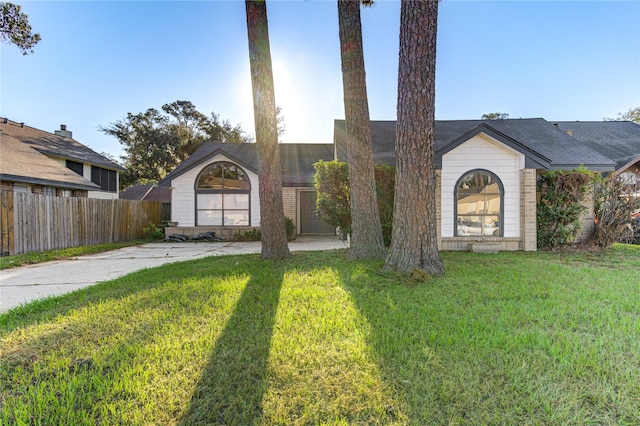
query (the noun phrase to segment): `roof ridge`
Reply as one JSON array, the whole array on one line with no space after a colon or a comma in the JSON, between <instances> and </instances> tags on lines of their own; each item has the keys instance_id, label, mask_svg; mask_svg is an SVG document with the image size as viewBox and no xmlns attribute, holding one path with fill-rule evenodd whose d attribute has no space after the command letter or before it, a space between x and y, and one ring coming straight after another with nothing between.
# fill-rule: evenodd
<instances>
[{"instance_id":1,"label":"roof ridge","mask_svg":"<svg viewBox=\"0 0 640 426\"><path fill-rule=\"evenodd\" d=\"M2 117L0 120L0 124L8 125L11 124L21 128L28 128L42 133L46 133L51 136L60 137L73 140L75 141L75 139L71 138L51 132L34 127L29 125L24 122L18 122L11 119L7 117ZM7 121L6 123L1 119L6 119Z\"/></svg>"}]
</instances>

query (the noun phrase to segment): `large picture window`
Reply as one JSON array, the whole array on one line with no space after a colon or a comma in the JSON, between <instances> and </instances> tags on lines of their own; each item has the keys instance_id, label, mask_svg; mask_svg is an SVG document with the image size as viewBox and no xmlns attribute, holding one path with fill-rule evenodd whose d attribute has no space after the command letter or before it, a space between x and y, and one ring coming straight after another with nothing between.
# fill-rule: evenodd
<instances>
[{"instance_id":1,"label":"large picture window","mask_svg":"<svg viewBox=\"0 0 640 426\"><path fill-rule=\"evenodd\" d=\"M248 226L250 222L250 183L248 177L241 167L229 162L216 162L204 168L199 175L196 181L196 226Z\"/></svg>"},{"instance_id":2,"label":"large picture window","mask_svg":"<svg viewBox=\"0 0 640 426\"><path fill-rule=\"evenodd\" d=\"M456 185L455 195L456 199L456 231L455 236L502 236L503 199L504 193L502 183L493 173L483 170L473 170L461 177Z\"/></svg>"}]
</instances>

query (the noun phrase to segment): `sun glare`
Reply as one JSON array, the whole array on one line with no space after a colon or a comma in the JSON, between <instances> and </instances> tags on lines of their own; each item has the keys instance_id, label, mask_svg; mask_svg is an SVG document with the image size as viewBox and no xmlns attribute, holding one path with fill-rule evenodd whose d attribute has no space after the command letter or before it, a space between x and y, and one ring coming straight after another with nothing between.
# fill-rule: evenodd
<instances>
[{"instance_id":1,"label":"sun glare","mask_svg":"<svg viewBox=\"0 0 640 426\"><path fill-rule=\"evenodd\" d=\"M273 64L273 68L275 95L276 106L281 108L285 122L285 126L290 126L294 123L300 120L303 115L303 106L300 101L300 88L296 88L296 82L290 66L285 61L277 60Z\"/></svg>"}]
</instances>

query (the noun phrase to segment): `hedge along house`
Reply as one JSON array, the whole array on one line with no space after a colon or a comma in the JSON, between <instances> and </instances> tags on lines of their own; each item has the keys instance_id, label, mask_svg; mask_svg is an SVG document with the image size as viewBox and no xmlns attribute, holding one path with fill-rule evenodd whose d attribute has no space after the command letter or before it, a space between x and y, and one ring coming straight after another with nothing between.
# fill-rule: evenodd
<instances>
[{"instance_id":1,"label":"hedge along house","mask_svg":"<svg viewBox=\"0 0 640 426\"><path fill-rule=\"evenodd\" d=\"M474 245L492 246L494 250L536 250L536 174L551 170L570 170L582 166L597 172L614 171L615 163L592 149L584 143L543 119L533 119L441 121L436 122L435 158L437 174L437 226L439 230L438 246L442 250L468 250ZM371 121L371 128L374 163L395 165L395 121ZM337 159L346 160L345 120L336 120L334 134ZM593 200L587 200L588 211L582 217L584 235L590 234L593 224Z\"/></svg>"},{"instance_id":2,"label":"hedge along house","mask_svg":"<svg viewBox=\"0 0 640 426\"><path fill-rule=\"evenodd\" d=\"M260 210L256 144L236 144L207 142L159 183L160 187L171 187L171 225L166 230L167 234L175 233L192 236L204 232L214 232L222 238L232 237L235 232L241 232L260 227ZM334 156L333 144L280 144L284 209L285 215L294 222L298 234L335 234L335 228L322 222L315 212L316 195L313 185L315 170L312 165L319 160L331 161Z\"/></svg>"}]
</instances>

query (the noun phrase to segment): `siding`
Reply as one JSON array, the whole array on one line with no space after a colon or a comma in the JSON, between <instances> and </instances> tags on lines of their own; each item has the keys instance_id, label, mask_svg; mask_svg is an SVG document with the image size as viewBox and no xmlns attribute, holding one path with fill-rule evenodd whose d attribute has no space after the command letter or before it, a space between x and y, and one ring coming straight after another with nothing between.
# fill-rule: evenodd
<instances>
[{"instance_id":1,"label":"siding","mask_svg":"<svg viewBox=\"0 0 640 426\"><path fill-rule=\"evenodd\" d=\"M119 199L119 189L115 192L97 191L88 191L88 198L107 199ZM91 165L87 163L83 163L83 174L82 176L91 181ZM48 157L50 158L65 167L66 167L66 159L58 157ZM116 188L119 188L119 180L120 174L118 171L116 174ZM79 160L74 160L80 162Z\"/></svg>"},{"instance_id":2,"label":"siding","mask_svg":"<svg viewBox=\"0 0 640 426\"><path fill-rule=\"evenodd\" d=\"M184 227L195 226L195 181L201 170L212 163L220 161L227 161L236 164L235 162L223 155L217 155L210 160L192 169L171 181L172 188L171 221L177 222L179 227ZM257 174L243 168L251 184L250 205L250 212L251 222L250 226L259 227L260 223L259 184Z\"/></svg>"},{"instance_id":3,"label":"siding","mask_svg":"<svg viewBox=\"0 0 640 426\"><path fill-rule=\"evenodd\" d=\"M88 191L88 198L103 199L119 199L119 195L117 192L95 191Z\"/></svg>"},{"instance_id":4,"label":"siding","mask_svg":"<svg viewBox=\"0 0 640 426\"><path fill-rule=\"evenodd\" d=\"M501 220L504 230L504 238L520 238L520 170L524 168L524 156L490 137L485 135L477 135L444 155L442 160L441 203L441 236L445 238L454 236L454 205L455 185L459 178L469 171L475 169L483 169L494 173L502 182L504 189L504 216Z\"/></svg>"}]
</instances>

